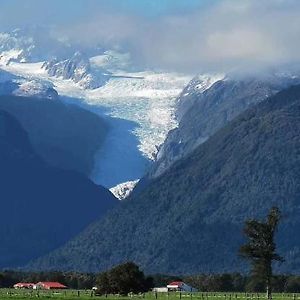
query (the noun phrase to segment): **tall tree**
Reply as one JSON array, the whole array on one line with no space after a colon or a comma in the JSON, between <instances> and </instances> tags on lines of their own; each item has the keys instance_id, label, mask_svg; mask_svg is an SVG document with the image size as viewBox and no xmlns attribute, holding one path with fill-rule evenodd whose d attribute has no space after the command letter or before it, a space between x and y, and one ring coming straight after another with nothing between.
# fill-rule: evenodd
<instances>
[{"instance_id":1,"label":"tall tree","mask_svg":"<svg viewBox=\"0 0 300 300\"><path fill-rule=\"evenodd\" d=\"M276 245L274 239L275 234L279 223L281 218L281 214L280 210L276 207L272 207L269 213L265 222L252 219L245 221L244 233L248 239L247 243L241 246L240 250L240 254L247 259L251 260L252 266L252 276L262 279L265 283L267 292L267 298L272 300L272 285L271 281L273 273L272 270L272 261L283 261L282 257L276 253Z\"/></svg>"}]
</instances>

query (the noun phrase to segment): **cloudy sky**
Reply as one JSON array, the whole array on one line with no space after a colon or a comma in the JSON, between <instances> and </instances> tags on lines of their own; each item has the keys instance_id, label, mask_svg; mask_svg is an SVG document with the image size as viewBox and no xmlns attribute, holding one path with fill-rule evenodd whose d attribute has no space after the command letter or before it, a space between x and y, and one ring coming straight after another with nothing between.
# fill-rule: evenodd
<instances>
[{"instance_id":1,"label":"cloudy sky","mask_svg":"<svg viewBox=\"0 0 300 300\"><path fill-rule=\"evenodd\" d=\"M200 72L208 70L225 71L236 69L249 69L272 68L282 65L300 63L300 0L294 0L62 0L0 0L0 26L2 30L26 25L41 24L54 26L56 34L67 39L91 46L99 44L109 47L124 47L132 52L136 60L147 66L165 68L179 71Z\"/></svg>"}]
</instances>

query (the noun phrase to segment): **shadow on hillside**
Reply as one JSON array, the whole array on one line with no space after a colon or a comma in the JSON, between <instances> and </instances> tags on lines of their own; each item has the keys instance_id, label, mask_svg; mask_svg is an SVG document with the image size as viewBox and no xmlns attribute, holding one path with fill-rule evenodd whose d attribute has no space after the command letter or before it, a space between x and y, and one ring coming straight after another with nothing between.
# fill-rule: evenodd
<instances>
[{"instance_id":1,"label":"shadow on hillside","mask_svg":"<svg viewBox=\"0 0 300 300\"><path fill-rule=\"evenodd\" d=\"M62 100L67 103L77 105L95 113L104 119L107 123L109 127L109 132L102 146L98 151L95 158L95 165L94 170L91 175L91 179L96 183L104 186L110 188L120 183L141 178L144 174L150 164L150 161L144 157L138 149L139 141L133 132L140 125L134 122L109 116L110 109L99 105L92 105L88 104L81 99L68 97L61 97Z\"/></svg>"}]
</instances>

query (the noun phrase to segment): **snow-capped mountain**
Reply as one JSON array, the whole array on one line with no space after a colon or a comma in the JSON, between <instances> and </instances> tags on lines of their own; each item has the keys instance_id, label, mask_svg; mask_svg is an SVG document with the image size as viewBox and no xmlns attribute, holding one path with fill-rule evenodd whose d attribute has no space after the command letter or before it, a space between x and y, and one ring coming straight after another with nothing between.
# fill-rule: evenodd
<instances>
[{"instance_id":1,"label":"snow-capped mountain","mask_svg":"<svg viewBox=\"0 0 300 300\"><path fill-rule=\"evenodd\" d=\"M86 89L94 89L99 87L103 85L108 80L110 76L110 72L106 71L101 67L92 70L89 59L84 55L80 52L76 52L71 58L65 60L59 61L56 59L44 63L42 67L46 70L49 75L57 77L64 79L70 79L77 83L82 87Z\"/></svg>"},{"instance_id":2,"label":"snow-capped mountain","mask_svg":"<svg viewBox=\"0 0 300 300\"><path fill-rule=\"evenodd\" d=\"M70 55L75 52L75 48L66 41L55 36L54 32L50 28L39 26L29 26L24 28L20 28L7 32L0 33L0 62L8 64L13 61L22 62L29 62L48 61L55 57L61 59L72 56Z\"/></svg>"},{"instance_id":3,"label":"snow-capped mountain","mask_svg":"<svg viewBox=\"0 0 300 300\"><path fill-rule=\"evenodd\" d=\"M30 50L33 47L26 43L30 41L24 40L20 40L16 37L13 35L6 33L0 33L0 59L1 63L9 64L12 61L26 62L27 53L25 52Z\"/></svg>"},{"instance_id":4,"label":"snow-capped mountain","mask_svg":"<svg viewBox=\"0 0 300 300\"><path fill-rule=\"evenodd\" d=\"M187 112L201 94L208 89L216 82L223 79L225 75L224 74L206 75L201 75L199 74L193 78L187 85L180 94L177 99L176 117L179 123L184 114Z\"/></svg>"},{"instance_id":5,"label":"snow-capped mountain","mask_svg":"<svg viewBox=\"0 0 300 300\"><path fill-rule=\"evenodd\" d=\"M288 87L300 83L300 77L295 74L278 74L272 73L262 76L237 78L232 74L225 77L222 74L213 78L199 76L195 78L190 82L177 99L177 106L176 115L179 124L177 128L169 132L165 141L159 149L155 162L152 166L150 171L147 177L154 178L160 176L167 170L177 161L192 153L199 145L203 143L217 131L249 107L261 102L267 98Z\"/></svg>"},{"instance_id":6,"label":"snow-capped mountain","mask_svg":"<svg viewBox=\"0 0 300 300\"><path fill-rule=\"evenodd\" d=\"M8 64L0 60L0 68L28 82L17 90L28 93L32 86L32 82L39 82L53 87L64 101L70 102L80 105L105 117L110 125L110 132L103 148L97 156L95 168L91 175L94 182L111 188L121 183L135 180L142 177L148 168L151 161L155 158L158 147L164 140L169 130L175 127L174 112L176 98L191 78L189 75L158 71L143 70L137 71L132 62L129 54L112 50L106 50L90 57L77 53L66 59L48 60L42 60L37 63L35 58L28 62L15 60L11 60Z\"/></svg>"}]
</instances>

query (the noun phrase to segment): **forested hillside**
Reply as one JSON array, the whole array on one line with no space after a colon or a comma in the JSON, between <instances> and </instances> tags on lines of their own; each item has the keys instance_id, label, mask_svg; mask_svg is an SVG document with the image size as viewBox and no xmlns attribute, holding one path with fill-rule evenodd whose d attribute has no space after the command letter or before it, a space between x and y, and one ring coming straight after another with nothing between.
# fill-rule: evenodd
<instances>
[{"instance_id":1,"label":"forested hillside","mask_svg":"<svg viewBox=\"0 0 300 300\"><path fill-rule=\"evenodd\" d=\"M246 218L253 217L263 217L272 205L278 205L284 216L278 235L279 252L288 260L279 268L289 272L300 272L300 264L299 253L300 237L298 233L300 228L299 214L300 176L300 86L295 86L281 92L243 113L215 134L187 157L180 160L164 174L151 182L147 188L140 193L127 200L118 208L97 223L93 224L73 240L60 249L32 263L28 267L34 269L53 269L91 271L105 270L114 265L126 261L131 260L139 264L148 272L185 274L232 271L246 271L245 264L237 256L238 249L242 242L242 225Z\"/></svg>"}]
</instances>

